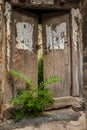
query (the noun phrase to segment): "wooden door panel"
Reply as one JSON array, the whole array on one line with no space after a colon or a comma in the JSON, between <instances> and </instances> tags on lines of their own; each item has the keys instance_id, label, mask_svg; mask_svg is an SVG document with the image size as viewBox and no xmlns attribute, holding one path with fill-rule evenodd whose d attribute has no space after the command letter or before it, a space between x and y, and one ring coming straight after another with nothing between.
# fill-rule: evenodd
<instances>
[{"instance_id":1,"label":"wooden door panel","mask_svg":"<svg viewBox=\"0 0 87 130\"><path fill-rule=\"evenodd\" d=\"M29 14L21 12L16 12L15 10L14 15L14 34L15 38L14 36L13 51L13 64L12 68L17 70L21 72L32 79L35 83L36 84L37 84L38 78L38 66L37 55L36 46L38 43L38 20L37 16L30 13ZM18 90L18 88L24 88L25 84L24 82L19 79L17 79L15 78L14 80L16 84Z\"/></svg>"},{"instance_id":2,"label":"wooden door panel","mask_svg":"<svg viewBox=\"0 0 87 130\"><path fill-rule=\"evenodd\" d=\"M82 22L82 15L79 9L78 8L74 9L74 7L71 11L71 16L72 20L71 18L72 32L72 85L73 83L72 90L72 95L74 96L78 96L80 95L80 91L81 91L83 84L83 80L81 79L83 79L82 64L82 49L83 51L82 46L82 33L81 28L82 24L81 26Z\"/></svg>"},{"instance_id":3,"label":"wooden door panel","mask_svg":"<svg viewBox=\"0 0 87 130\"><path fill-rule=\"evenodd\" d=\"M43 35L44 53L44 78L46 78L50 76L55 75L59 76L61 80L57 83L49 86L48 88L54 91L54 96L57 97L68 96L70 95L71 87L71 64L70 45L69 22L69 14L67 13L52 13L54 14L50 13L52 14L47 14L43 15L43 21L42 19L43 27Z\"/></svg>"}]
</instances>

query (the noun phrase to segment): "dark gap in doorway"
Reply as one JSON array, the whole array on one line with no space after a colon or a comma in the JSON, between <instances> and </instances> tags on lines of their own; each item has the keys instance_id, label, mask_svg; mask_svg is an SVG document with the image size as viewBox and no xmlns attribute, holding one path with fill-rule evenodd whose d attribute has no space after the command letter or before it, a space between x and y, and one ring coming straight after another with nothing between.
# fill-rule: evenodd
<instances>
[{"instance_id":1,"label":"dark gap in doorway","mask_svg":"<svg viewBox=\"0 0 87 130\"><path fill-rule=\"evenodd\" d=\"M43 50L42 37L42 20L41 15L38 15L38 87L42 81L43 82L44 78L43 74L44 76L43 71Z\"/></svg>"}]
</instances>

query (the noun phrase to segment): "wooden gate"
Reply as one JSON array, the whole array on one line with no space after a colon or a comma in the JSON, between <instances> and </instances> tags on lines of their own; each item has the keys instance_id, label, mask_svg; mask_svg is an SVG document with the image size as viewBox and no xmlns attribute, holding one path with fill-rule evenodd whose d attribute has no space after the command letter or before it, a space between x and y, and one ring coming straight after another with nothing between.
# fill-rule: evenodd
<instances>
[{"instance_id":1,"label":"wooden gate","mask_svg":"<svg viewBox=\"0 0 87 130\"><path fill-rule=\"evenodd\" d=\"M30 13L14 11L13 16L14 16L13 20L14 18L14 27L13 32L14 30L13 37L14 41L12 51L13 58L12 63L13 63L12 68L17 70L21 72L30 78L36 83L34 84L37 84L38 78L38 63L37 59L38 61L37 55L38 57L36 47L38 43L38 19L36 15ZM18 88L16 89L21 88L24 86L24 85L23 81L20 80L15 78L14 81L15 79L15 86Z\"/></svg>"},{"instance_id":2,"label":"wooden gate","mask_svg":"<svg viewBox=\"0 0 87 130\"><path fill-rule=\"evenodd\" d=\"M69 14L67 13L49 13L51 14L47 14L43 15L42 23L43 25L43 35L44 53L44 78L51 77L49 76L55 75L60 77L60 82L59 82L54 85L49 85L51 86L47 87L53 91L54 91L55 97L59 97L72 95L71 94L71 54L70 35L69 17Z\"/></svg>"},{"instance_id":3,"label":"wooden gate","mask_svg":"<svg viewBox=\"0 0 87 130\"><path fill-rule=\"evenodd\" d=\"M42 38L43 44L43 54L44 66L43 70L44 72L44 77L45 79L51 76L55 75L60 77L60 81L58 83L48 86L48 88L52 90L54 93L54 97L58 97L71 96L71 95L75 96L79 96L79 87L83 84L79 82L82 77L81 72L82 68L83 67L78 64L81 64L82 60L81 54L82 50L81 43L81 34L80 36L81 25L77 24L76 21L76 17L80 22L80 18L79 19L80 15L78 15L79 11L72 8L72 14L69 12L59 12L46 14L42 15L42 28L43 40ZM12 68L13 68L22 72L26 75L29 76L37 85L38 77L38 55L36 47L38 44L38 18L39 17L34 14L30 14L32 13L14 11L13 16L14 23L13 27L13 42L14 40L12 47ZM24 84L23 82L15 78L15 84L17 87L17 89L25 85ZM77 11L77 13L78 14L74 13L73 12Z\"/></svg>"}]
</instances>

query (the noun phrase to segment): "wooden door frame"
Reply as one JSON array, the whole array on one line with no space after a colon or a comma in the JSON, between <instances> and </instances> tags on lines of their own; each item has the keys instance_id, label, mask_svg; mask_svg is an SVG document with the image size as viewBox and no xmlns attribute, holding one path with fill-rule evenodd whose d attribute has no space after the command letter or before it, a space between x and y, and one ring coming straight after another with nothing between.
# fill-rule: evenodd
<instances>
[{"instance_id":1,"label":"wooden door frame","mask_svg":"<svg viewBox=\"0 0 87 130\"><path fill-rule=\"evenodd\" d=\"M77 7L76 9L72 8L70 11L70 18L71 26L70 24L71 28L71 57L72 55L71 60L72 64L71 62L72 67L71 65L72 69L71 67L72 75L71 75L72 77L72 96L78 96L76 97L81 96L82 96L83 79L83 71L82 67L83 61L82 63L83 55L82 40L82 18L81 18L82 16L79 9ZM76 21L77 18L77 23Z\"/></svg>"}]
</instances>

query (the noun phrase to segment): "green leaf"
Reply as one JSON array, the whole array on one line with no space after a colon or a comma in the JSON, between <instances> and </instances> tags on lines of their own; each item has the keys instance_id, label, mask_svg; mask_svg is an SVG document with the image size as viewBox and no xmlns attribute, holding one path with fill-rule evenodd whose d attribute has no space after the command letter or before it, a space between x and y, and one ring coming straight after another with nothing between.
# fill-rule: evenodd
<instances>
[{"instance_id":1,"label":"green leaf","mask_svg":"<svg viewBox=\"0 0 87 130\"><path fill-rule=\"evenodd\" d=\"M28 85L32 88L35 88L35 85L33 81L29 78L20 72L16 70L11 69L10 71L9 69L9 72L10 74L19 78L25 81L27 84Z\"/></svg>"},{"instance_id":2,"label":"green leaf","mask_svg":"<svg viewBox=\"0 0 87 130\"><path fill-rule=\"evenodd\" d=\"M48 78L44 81L39 84L39 87L35 87L35 86L32 80L20 72L15 70L11 70L9 71L11 75L15 76L22 79L23 80L28 84L26 85L29 85L31 89L29 90L20 90L20 91L16 96L12 102L14 106L18 107L18 109L15 114L14 117L16 120L24 118L29 116L29 114L32 115L37 116L41 114L41 112L43 112L47 106L51 105L53 102L53 93L52 91L47 89L46 87L45 89L45 86L55 83L58 81L60 81L60 78L57 76L50 76L50 78Z\"/></svg>"},{"instance_id":3,"label":"green leaf","mask_svg":"<svg viewBox=\"0 0 87 130\"><path fill-rule=\"evenodd\" d=\"M39 88L41 87L42 88L46 86L50 85L61 80L60 79L58 76L50 76L50 78L47 78L45 81L41 82Z\"/></svg>"}]
</instances>

